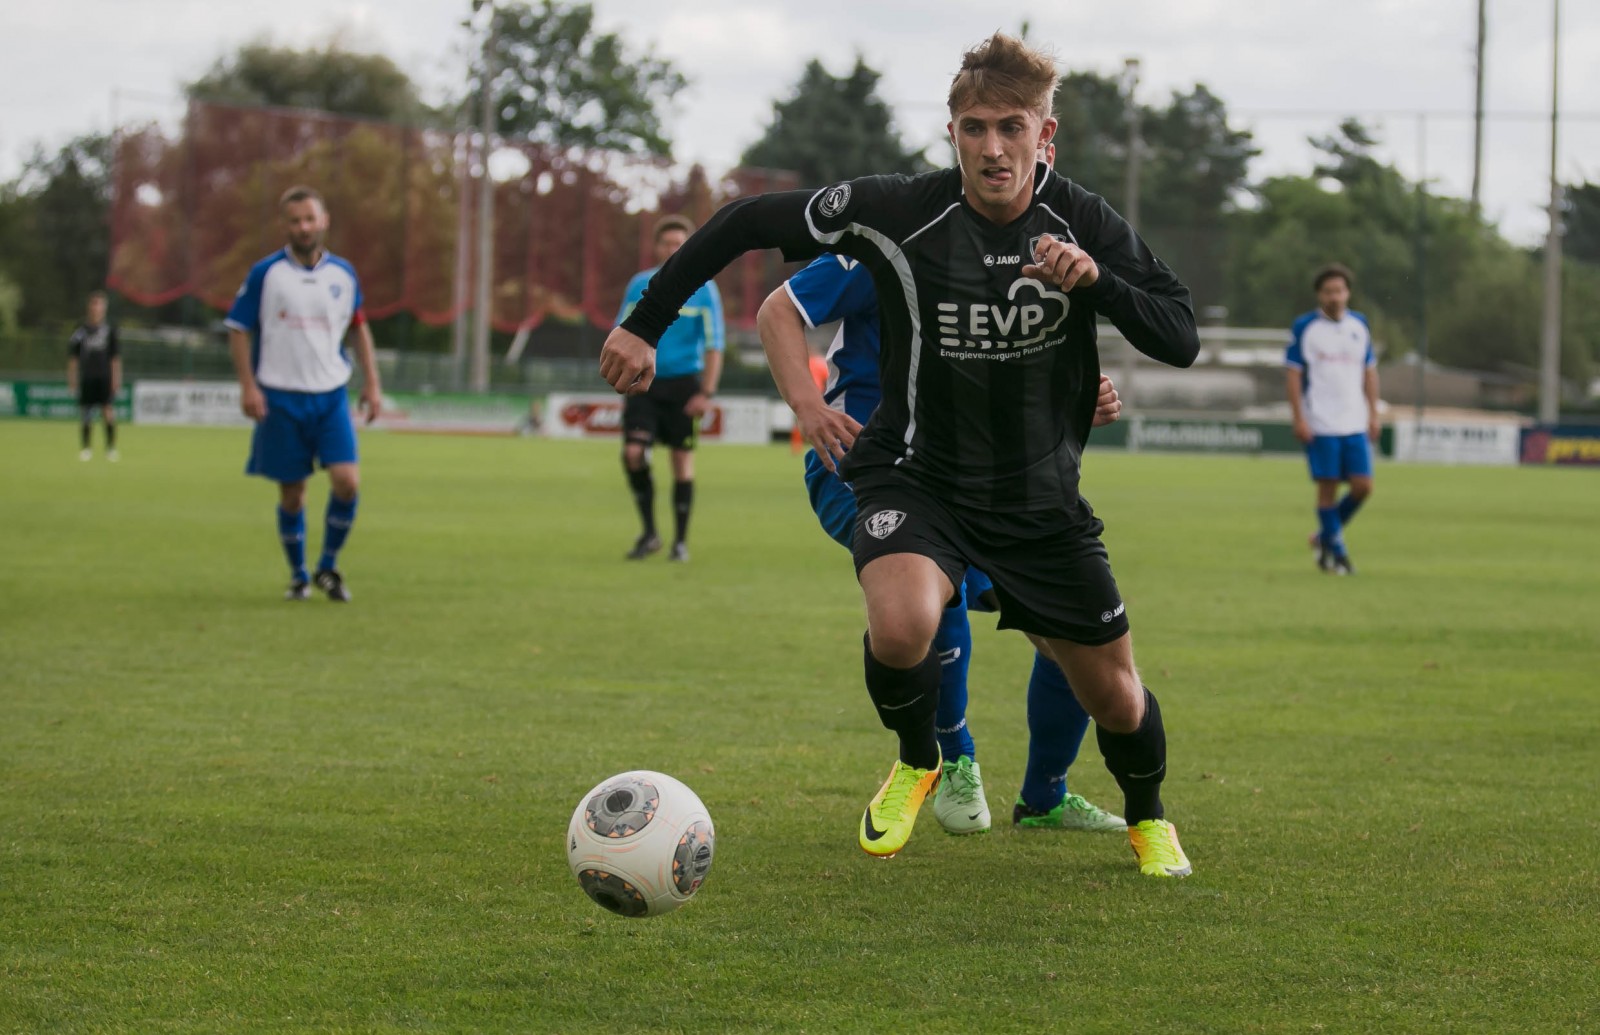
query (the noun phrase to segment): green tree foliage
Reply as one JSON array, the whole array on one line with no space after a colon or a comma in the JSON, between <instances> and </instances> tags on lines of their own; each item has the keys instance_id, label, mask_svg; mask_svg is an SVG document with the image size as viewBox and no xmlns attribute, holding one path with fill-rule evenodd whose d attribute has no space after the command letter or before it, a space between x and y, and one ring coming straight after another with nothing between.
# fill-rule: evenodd
<instances>
[{"instance_id":1,"label":"green tree foliage","mask_svg":"<svg viewBox=\"0 0 1600 1035\"><path fill-rule=\"evenodd\" d=\"M275 46L265 41L248 42L234 53L217 60L205 75L185 86L185 95L192 99L249 106L268 106L313 109L344 115L396 121L414 121L427 112L407 74L385 55L353 52L332 40L319 47L304 50Z\"/></svg>"},{"instance_id":2,"label":"green tree foliage","mask_svg":"<svg viewBox=\"0 0 1600 1035\"><path fill-rule=\"evenodd\" d=\"M809 61L789 100L775 102L773 118L761 139L745 151L741 161L748 166L790 170L798 175L801 186L819 186L862 175L919 172L929 167L920 152L908 151L895 130L892 110L876 91L882 75L857 57L851 72L835 78L818 60Z\"/></svg>"},{"instance_id":3,"label":"green tree foliage","mask_svg":"<svg viewBox=\"0 0 1600 1035\"><path fill-rule=\"evenodd\" d=\"M1199 84L1187 92L1175 92L1164 107L1139 106L1140 188L1139 232L1170 265L1182 271L1200 307L1221 303L1224 296L1223 272L1226 255L1225 218L1246 186L1249 162L1258 152L1249 131L1230 127L1225 102ZM1117 210L1128 213L1127 182L1131 109L1120 81L1090 72L1075 72L1062 77L1053 102L1057 120L1057 170L1107 199Z\"/></svg>"},{"instance_id":4,"label":"green tree foliage","mask_svg":"<svg viewBox=\"0 0 1600 1035\"><path fill-rule=\"evenodd\" d=\"M68 322L80 315L87 292L103 286L109 247L109 204L111 193L111 137L93 134L77 137L52 154L37 148L17 180L0 188L0 272L21 295L17 318L25 325Z\"/></svg>"},{"instance_id":5,"label":"green tree foliage","mask_svg":"<svg viewBox=\"0 0 1600 1035\"><path fill-rule=\"evenodd\" d=\"M1565 189L1565 230L1563 246L1565 255L1580 261L1600 266L1600 183L1585 183L1578 185L1568 185Z\"/></svg>"},{"instance_id":6,"label":"green tree foliage","mask_svg":"<svg viewBox=\"0 0 1600 1035\"><path fill-rule=\"evenodd\" d=\"M544 0L539 5L508 4L495 8L494 91L498 131L560 148L578 147L668 157L671 149L662 122L662 111L688 82L667 60L631 51L620 35L596 31L592 4ZM475 88L461 103L462 116L476 124L479 94Z\"/></svg>"}]
</instances>

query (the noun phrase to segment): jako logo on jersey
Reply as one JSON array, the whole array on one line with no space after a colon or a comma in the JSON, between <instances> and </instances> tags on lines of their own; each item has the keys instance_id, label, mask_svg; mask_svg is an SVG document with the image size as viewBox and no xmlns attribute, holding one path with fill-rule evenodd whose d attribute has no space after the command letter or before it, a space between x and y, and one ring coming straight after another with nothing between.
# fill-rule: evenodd
<instances>
[{"instance_id":1,"label":"jako logo on jersey","mask_svg":"<svg viewBox=\"0 0 1600 1035\"><path fill-rule=\"evenodd\" d=\"M975 354L1009 355L1012 350L1041 343L1062 324L1070 310L1070 300L1066 294L1048 288L1038 281L1023 276L1013 282L1007 292L1008 304L974 303L965 305L945 302L938 303L939 345L946 349L976 350ZM1027 301L1027 292L1036 295L1038 301Z\"/></svg>"},{"instance_id":2,"label":"jako logo on jersey","mask_svg":"<svg viewBox=\"0 0 1600 1035\"><path fill-rule=\"evenodd\" d=\"M1102 612L1102 623L1109 623L1115 618L1123 614L1125 610L1125 603L1119 602L1115 609Z\"/></svg>"},{"instance_id":3,"label":"jako logo on jersey","mask_svg":"<svg viewBox=\"0 0 1600 1035\"><path fill-rule=\"evenodd\" d=\"M1022 259L1020 255L990 255L986 254L983 259L985 267L991 267L997 265L1016 265L1021 263Z\"/></svg>"},{"instance_id":4,"label":"jako logo on jersey","mask_svg":"<svg viewBox=\"0 0 1600 1035\"><path fill-rule=\"evenodd\" d=\"M851 188L849 183L841 183L827 189L823 194L818 206L819 213L826 218L836 216L844 210L849 201L851 194Z\"/></svg>"},{"instance_id":5,"label":"jako logo on jersey","mask_svg":"<svg viewBox=\"0 0 1600 1035\"><path fill-rule=\"evenodd\" d=\"M894 510L883 510L874 514L867 519L866 528L869 534L881 540L893 533L903 522L906 515L902 512Z\"/></svg>"}]
</instances>

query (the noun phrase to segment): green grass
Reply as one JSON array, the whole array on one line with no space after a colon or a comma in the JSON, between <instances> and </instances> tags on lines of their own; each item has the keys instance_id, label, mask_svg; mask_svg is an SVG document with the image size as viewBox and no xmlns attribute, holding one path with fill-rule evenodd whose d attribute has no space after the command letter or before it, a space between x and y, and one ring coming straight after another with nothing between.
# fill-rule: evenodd
<instances>
[{"instance_id":1,"label":"green grass","mask_svg":"<svg viewBox=\"0 0 1600 1035\"><path fill-rule=\"evenodd\" d=\"M362 511L343 562L356 602L284 604L269 484L242 477L243 431L126 428L122 464L78 463L70 426L5 422L0 436L0 1030L93 1032L1166 1031L1180 1032L1592 1031L1600 1027L1596 673L1600 666L1600 481L1584 470L1383 468L1376 497L1349 535L1359 577L1319 576L1305 547L1312 490L1295 461L1091 454L1086 476L1131 613L1143 674L1161 696L1172 748L1166 799L1197 872L1182 883L1140 879L1124 841L1107 835L944 837L929 814L900 858L875 862L855 847L856 820L893 754L859 684L860 606L847 555L816 530L787 450L722 447L704 451L690 566L621 561L635 528L613 446L526 440L366 435ZM578 796L605 775L637 766L675 773L701 793L718 825L716 864L700 897L667 918L626 922L588 903L567 871L561 836ZM976 621L971 716L997 820L1007 818L1025 753L1023 640ZM1090 739L1072 787L1107 806L1118 801Z\"/></svg>"}]
</instances>

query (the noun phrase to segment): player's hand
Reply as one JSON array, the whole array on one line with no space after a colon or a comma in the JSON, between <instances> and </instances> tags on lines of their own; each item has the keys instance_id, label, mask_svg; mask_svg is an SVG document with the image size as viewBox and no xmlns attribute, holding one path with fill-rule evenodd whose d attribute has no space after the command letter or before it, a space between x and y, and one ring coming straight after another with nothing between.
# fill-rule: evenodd
<instances>
[{"instance_id":1,"label":"player's hand","mask_svg":"<svg viewBox=\"0 0 1600 1035\"><path fill-rule=\"evenodd\" d=\"M1092 286L1098 279L1099 268L1094 259L1076 245L1047 234L1040 239L1033 256L1033 263L1022 267L1020 274L1069 292L1074 288Z\"/></svg>"},{"instance_id":2,"label":"player's hand","mask_svg":"<svg viewBox=\"0 0 1600 1035\"><path fill-rule=\"evenodd\" d=\"M241 389L241 411L249 419L259 422L266 416L268 409L264 394L257 386L252 385Z\"/></svg>"},{"instance_id":3,"label":"player's hand","mask_svg":"<svg viewBox=\"0 0 1600 1035\"><path fill-rule=\"evenodd\" d=\"M1293 423L1293 432L1298 441L1304 444L1310 444L1314 437L1313 433L1307 421L1302 417L1295 419Z\"/></svg>"},{"instance_id":4,"label":"player's hand","mask_svg":"<svg viewBox=\"0 0 1600 1035\"><path fill-rule=\"evenodd\" d=\"M1381 433L1381 424L1377 417L1369 418L1368 433L1370 441L1375 444L1380 441Z\"/></svg>"},{"instance_id":5,"label":"player's hand","mask_svg":"<svg viewBox=\"0 0 1600 1035\"><path fill-rule=\"evenodd\" d=\"M809 405L795 411L795 418L802 435L811 445L826 468L837 475L836 461L843 458L846 452L853 444L862 426L847 414L829 407L819 399L816 405Z\"/></svg>"},{"instance_id":6,"label":"player's hand","mask_svg":"<svg viewBox=\"0 0 1600 1035\"><path fill-rule=\"evenodd\" d=\"M641 338L619 327L611 331L603 346L600 363L601 376L620 394L640 394L648 390L655 376L655 350Z\"/></svg>"},{"instance_id":7,"label":"player's hand","mask_svg":"<svg viewBox=\"0 0 1600 1035\"><path fill-rule=\"evenodd\" d=\"M711 396L703 391L694 394L684 405L684 412L689 416L698 420L711 410Z\"/></svg>"},{"instance_id":8,"label":"player's hand","mask_svg":"<svg viewBox=\"0 0 1600 1035\"><path fill-rule=\"evenodd\" d=\"M361 393L359 407L366 415L365 423L371 424L382 414L382 395L381 390L370 386L364 386Z\"/></svg>"},{"instance_id":9,"label":"player's hand","mask_svg":"<svg viewBox=\"0 0 1600 1035\"><path fill-rule=\"evenodd\" d=\"M1118 420L1122 406L1118 394L1110 377L1102 374L1100 378L1099 387L1092 427L1099 427L1111 424Z\"/></svg>"}]
</instances>

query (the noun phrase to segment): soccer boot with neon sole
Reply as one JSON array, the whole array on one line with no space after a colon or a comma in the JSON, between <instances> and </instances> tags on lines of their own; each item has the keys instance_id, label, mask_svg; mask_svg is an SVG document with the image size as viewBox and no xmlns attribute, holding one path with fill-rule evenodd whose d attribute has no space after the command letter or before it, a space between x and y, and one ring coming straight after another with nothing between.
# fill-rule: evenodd
<instances>
[{"instance_id":1,"label":"soccer boot with neon sole","mask_svg":"<svg viewBox=\"0 0 1600 1035\"><path fill-rule=\"evenodd\" d=\"M314 575L314 582L317 587L325 592L329 599L336 602L348 602L352 599L348 589L344 584L341 573L334 569L321 569Z\"/></svg>"},{"instance_id":2,"label":"soccer boot with neon sole","mask_svg":"<svg viewBox=\"0 0 1600 1035\"><path fill-rule=\"evenodd\" d=\"M1068 793L1056 807L1042 812L1029 808L1019 795L1013 810L1013 825L1022 830L1059 830L1079 832L1121 832L1127 829L1125 821L1119 816L1107 812L1078 795Z\"/></svg>"},{"instance_id":3,"label":"soccer boot with neon sole","mask_svg":"<svg viewBox=\"0 0 1600 1035\"><path fill-rule=\"evenodd\" d=\"M924 769L916 768L897 760L888 777L863 812L859 833L860 846L870 855L887 858L901 850L910 838L918 812L925 798L936 790L941 776L941 768Z\"/></svg>"},{"instance_id":4,"label":"soccer boot with neon sole","mask_svg":"<svg viewBox=\"0 0 1600 1035\"><path fill-rule=\"evenodd\" d=\"M1175 827L1164 820L1145 820L1128 828L1129 839L1142 874L1160 878L1186 877L1192 873L1192 867L1179 842Z\"/></svg>"},{"instance_id":5,"label":"soccer boot with neon sole","mask_svg":"<svg viewBox=\"0 0 1600 1035\"><path fill-rule=\"evenodd\" d=\"M934 814L945 831L950 834L961 835L987 832L991 825L991 816L983 789L980 767L970 756L962 755L955 760L943 762L941 779L934 797Z\"/></svg>"}]
</instances>

